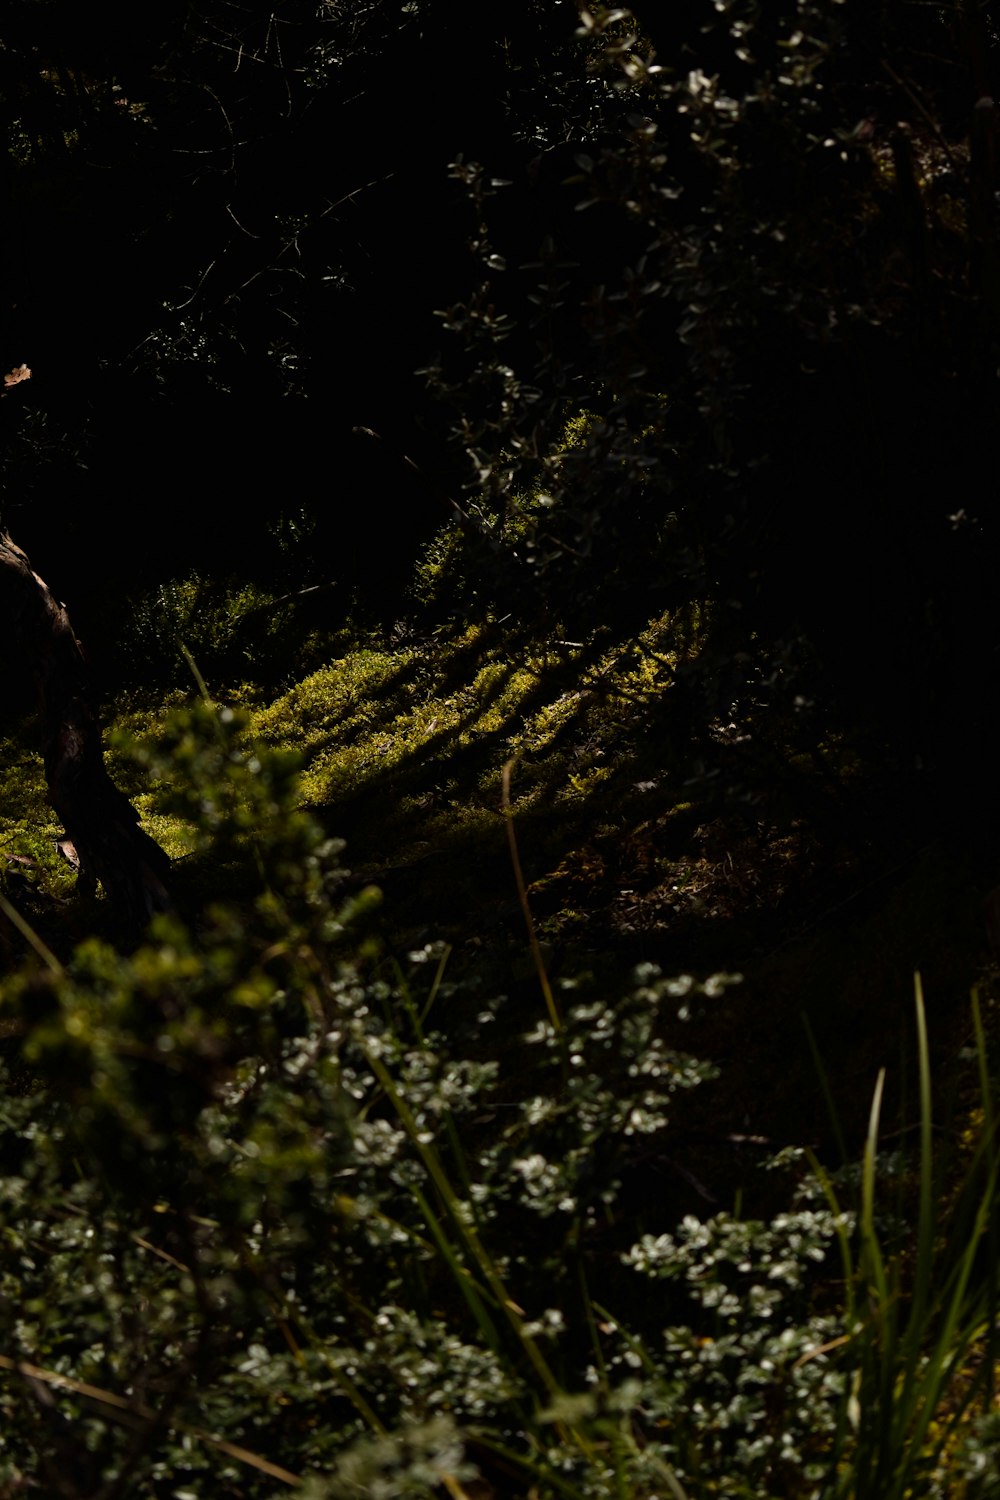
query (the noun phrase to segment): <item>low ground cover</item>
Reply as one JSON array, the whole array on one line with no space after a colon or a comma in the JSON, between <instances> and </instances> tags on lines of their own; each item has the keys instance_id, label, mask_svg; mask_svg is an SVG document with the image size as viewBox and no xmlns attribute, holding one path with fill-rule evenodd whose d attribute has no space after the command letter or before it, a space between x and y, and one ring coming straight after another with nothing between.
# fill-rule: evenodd
<instances>
[{"instance_id":1,"label":"low ground cover","mask_svg":"<svg viewBox=\"0 0 1000 1500\"><path fill-rule=\"evenodd\" d=\"M632 653L524 652L507 661L496 633L460 630L429 659L413 642L365 641L274 697L237 687L213 702L131 705L116 725L114 765L175 862L181 913L123 952L113 926L73 948L73 906L33 762L19 751L3 804L5 850L34 860L4 877L37 942L10 932L3 995L8 1075L3 1140L5 1343L8 1493L31 1480L70 1495L270 1495L292 1486L314 1495L991 1494L994 1125L987 1065L969 1089L955 1064L955 1102L930 1105L927 1051L920 1049L922 1156L882 1157L880 1130L905 1144L915 1105L894 1076L896 1127L862 1126L882 1049L914 1054L906 994L861 1036L844 1037L892 963L856 989L836 961L838 920L814 905L868 877L871 928L926 890L921 932L955 871L939 852L870 878L857 858L802 898L821 861L824 827L724 814L704 781L649 785L649 726L663 719L675 669L661 619ZM824 950L812 1017L841 1113L842 1158L821 1094L791 995ZM665 954L720 955L726 930L745 980L693 961L683 975L657 961ZM927 1184L949 1181L951 1232L927 1230ZM746 913L774 911L770 950L748 947ZM511 820L527 881L519 899L506 834ZM541 976L524 935L526 910L541 935ZM937 1023L939 1057L970 1031ZM970 1053L985 1058L988 999ZM823 996L839 986L843 1012L824 1016ZM862 949L877 941L847 904ZM856 1099L840 1092L845 1065L856 1071ZM940 920L958 954L954 907ZM925 1288L907 1320L914 1274Z\"/></svg>"}]
</instances>

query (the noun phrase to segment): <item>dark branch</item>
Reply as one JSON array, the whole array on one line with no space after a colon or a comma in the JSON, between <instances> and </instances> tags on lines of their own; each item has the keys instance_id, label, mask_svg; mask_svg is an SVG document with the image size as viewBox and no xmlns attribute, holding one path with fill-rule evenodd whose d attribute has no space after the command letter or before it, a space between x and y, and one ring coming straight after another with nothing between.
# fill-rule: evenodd
<instances>
[{"instance_id":1,"label":"dark branch","mask_svg":"<svg viewBox=\"0 0 1000 1500\"><path fill-rule=\"evenodd\" d=\"M86 660L65 608L33 570L24 552L4 533L0 532L0 636L27 668L36 686L40 710L43 758L50 804L62 822L79 858L81 888L93 890L98 880L117 909L134 927L142 927L155 912L169 909L167 886L169 860L157 843L141 829L136 811L111 780L104 763L100 723L93 700Z\"/></svg>"}]
</instances>

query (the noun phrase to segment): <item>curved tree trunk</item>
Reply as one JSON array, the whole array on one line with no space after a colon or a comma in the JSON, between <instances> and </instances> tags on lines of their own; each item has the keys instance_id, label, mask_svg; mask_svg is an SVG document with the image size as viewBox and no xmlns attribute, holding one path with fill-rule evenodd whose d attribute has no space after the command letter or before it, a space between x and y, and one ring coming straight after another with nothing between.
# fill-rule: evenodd
<instances>
[{"instance_id":1,"label":"curved tree trunk","mask_svg":"<svg viewBox=\"0 0 1000 1500\"><path fill-rule=\"evenodd\" d=\"M23 660L37 687L41 718L43 755L49 800L77 853L80 887L92 890L99 879L112 903L133 926L142 927L154 913L170 908L166 885L170 862L158 844L140 828L138 814L110 779L104 763L99 720L92 697L86 661L65 609L33 570L24 552L5 534L0 531L0 639Z\"/></svg>"}]
</instances>

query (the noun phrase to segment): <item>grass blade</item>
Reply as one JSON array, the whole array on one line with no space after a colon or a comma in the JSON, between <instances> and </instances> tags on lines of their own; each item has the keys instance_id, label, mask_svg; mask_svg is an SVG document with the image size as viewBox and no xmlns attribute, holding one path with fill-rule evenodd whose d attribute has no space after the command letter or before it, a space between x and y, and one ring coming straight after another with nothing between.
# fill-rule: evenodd
<instances>
[{"instance_id":1,"label":"grass blade","mask_svg":"<svg viewBox=\"0 0 1000 1500\"><path fill-rule=\"evenodd\" d=\"M526 925L530 948L552 1026L556 1032L562 1030L562 1019L552 990L527 897L527 891L519 856L510 797L510 786L513 761L508 761L502 770L502 805L506 826L511 859L519 902Z\"/></svg>"}]
</instances>

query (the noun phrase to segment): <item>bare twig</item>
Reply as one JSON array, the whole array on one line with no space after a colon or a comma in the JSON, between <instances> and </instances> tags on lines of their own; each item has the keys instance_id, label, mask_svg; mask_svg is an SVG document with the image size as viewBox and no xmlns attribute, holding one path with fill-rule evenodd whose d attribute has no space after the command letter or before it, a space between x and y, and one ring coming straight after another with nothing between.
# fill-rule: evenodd
<instances>
[{"instance_id":1,"label":"bare twig","mask_svg":"<svg viewBox=\"0 0 1000 1500\"><path fill-rule=\"evenodd\" d=\"M116 1393L69 1376L0 1354L0 1368L20 1375L30 1381L36 1381L52 1388L65 1390L84 1397L112 1411L140 1418L145 1421L159 1423L160 1416L143 1402L130 1400ZM302 1483L301 1478L258 1454L174 1417L164 1424L170 1429L189 1436L266 1475L296 1488Z\"/></svg>"}]
</instances>

